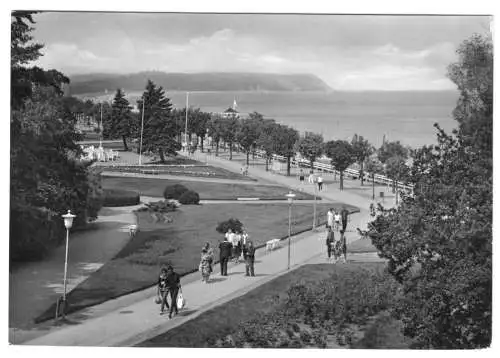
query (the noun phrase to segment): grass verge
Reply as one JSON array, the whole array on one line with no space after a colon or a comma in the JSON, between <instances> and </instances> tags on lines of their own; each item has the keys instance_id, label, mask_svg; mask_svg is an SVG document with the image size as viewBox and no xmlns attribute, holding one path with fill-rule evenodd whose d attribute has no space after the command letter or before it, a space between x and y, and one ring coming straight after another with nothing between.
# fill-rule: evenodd
<instances>
[{"instance_id":1,"label":"grass verge","mask_svg":"<svg viewBox=\"0 0 500 358\"><path fill-rule=\"evenodd\" d=\"M103 188L120 188L126 190L136 191L145 196L159 197L163 197L163 191L167 185L181 184L198 193L201 200L235 200L238 198L260 198L263 200L286 200L285 194L289 192L287 188L280 186L245 184L222 183L199 181L193 181L162 179L123 177L117 177L105 176L101 179ZM296 195L296 200L311 200L315 197L306 193L294 191Z\"/></svg>"},{"instance_id":2,"label":"grass verge","mask_svg":"<svg viewBox=\"0 0 500 358\"><path fill-rule=\"evenodd\" d=\"M223 237L214 230L218 223L231 217L238 218L246 227L253 242L258 246L273 238L283 238L287 236L288 228L288 214L287 205L273 204L208 204L210 205L182 206L180 210L168 214L173 218L173 223L154 222L147 212L138 213L138 217L140 230L116 256L115 258L104 265L68 294L69 313L149 287L155 282L160 266L168 264L172 264L180 275L197 271L201 248L205 242L209 242L215 248ZM292 213L292 233L298 233L311 229L313 212L311 204L295 204ZM39 322L53 318L55 307L51 307L34 321ZM318 204L318 217L324 218L331 204ZM357 208L350 207L353 212Z\"/></svg>"}]
</instances>

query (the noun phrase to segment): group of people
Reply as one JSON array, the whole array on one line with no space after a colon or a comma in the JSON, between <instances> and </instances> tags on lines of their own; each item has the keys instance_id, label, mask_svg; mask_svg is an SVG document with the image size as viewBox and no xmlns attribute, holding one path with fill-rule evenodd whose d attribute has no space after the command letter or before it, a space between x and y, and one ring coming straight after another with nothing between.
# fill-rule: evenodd
<instances>
[{"instance_id":1,"label":"group of people","mask_svg":"<svg viewBox=\"0 0 500 358\"><path fill-rule=\"evenodd\" d=\"M320 175L315 175L313 170L311 169L309 173L308 180L309 184L317 184L319 192L323 190L323 177ZM300 169L299 175L298 175L300 183L300 184L304 184L305 178L305 174L303 170L304 169Z\"/></svg>"},{"instance_id":2,"label":"group of people","mask_svg":"<svg viewBox=\"0 0 500 358\"><path fill-rule=\"evenodd\" d=\"M221 275L223 276L227 276L227 263L232 259L234 263L239 263L241 258L245 261L246 267L246 276L255 276L254 272L255 252L255 248L252 241L249 238L249 234L243 229L240 233L236 232L229 228L224 237L224 241L219 244Z\"/></svg>"},{"instance_id":3,"label":"group of people","mask_svg":"<svg viewBox=\"0 0 500 358\"><path fill-rule=\"evenodd\" d=\"M336 211L332 208L330 208L327 214L327 236L326 240L327 250L328 259L331 260L333 255L333 262L337 263L342 256L344 264L347 260L347 249L345 233L349 217L349 212L344 205L341 211ZM338 233L340 229L340 235L336 237L334 233L335 229ZM342 229L339 228L342 223Z\"/></svg>"}]
</instances>

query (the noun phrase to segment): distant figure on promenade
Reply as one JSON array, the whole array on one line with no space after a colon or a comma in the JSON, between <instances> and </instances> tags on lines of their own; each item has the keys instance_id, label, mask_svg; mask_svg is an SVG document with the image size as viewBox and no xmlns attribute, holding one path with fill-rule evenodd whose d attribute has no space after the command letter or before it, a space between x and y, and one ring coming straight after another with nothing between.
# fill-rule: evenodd
<instances>
[{"instance_id":1,"label":"distant figure on promenade","mask_svg":"<svg viewBox=\"0 0 500 358\"><path fill-rule=\"evenodd\" d=\"M339 212L337 210L334 214L334 217L335 227L338 232L340 227L341 216Z\"/></svg>"},{"instance_id":2,"label":"distant figure on promenade","mask_svg":"<svg viewBox=\"0 0 500 358\"><path fill-rule=\"evenodd\" d=\"M309 175L308 180L309 184L314 184L315 178L313 170L311 170Z\"/></svg>"},{"instance_id":3,"label":"distant figure on promenade","mask_svg":"<svg viewBox=\"0 0 500 358\"><path fill-rule=\"evenodd\" d=\"M327 229L332 229L333 231L334 225L334 212L333 208L330 208L327 213L327 223L326 225Z\"/></svg>"},{"instance_id":4,"label":"distant figure on promenade","mask_svg":"<svg viewBox=\"0 0 500 358\"><path fill-rule=\"evenodd\" d=\"M318 189L320 191L322 191L323 185L323 179L321 175L319 175L317 179Z\"/></svg>"},{"instance_id":5,"label":"distant figure on promenade","mask_svg":"<svg viewBox=\"0 0 500 358\"><path fill-rule=\"evenodd\" d=\"M212 272L213 252L210 248L208 242L202 250L199 268L202 276L202 282L204 283L208 283L210 276Z\"/></svg>"},{"instance_id":6,"label":"distant figure on promenade","mask_svg":"<svg viewBox=\"0 0 500 358\"><path fill-rule=\"evenodd\" d=\"M300 184L302 185L304 184L305 176L305 175L302 169L300 169L299 178Z\"/></svg>"},{"instance_id":7,"label":"distant figure on promenade","mask_svg":"<svg viewBox=\"0 0 500 358\"><path fill-rule=\"evenodd\" d=\"M170 293L171 301L170 309L169 318L172 318L172 313L175 311L176 316L178 314L177 299L178 293L181 286L180 283L180 275L175 272L172 266L168 266L167 269L166 284L167 288Z\"/></svg>"},{"instance_id":8,"label":"distant figure on promenade","mask_svg":"<svg viewBox=\"0 0 500 358\"><path fill-rule=\"evenodd\" d=\"M232 245L228 240L227 236L225 236L224 241L219 244L220 260L221 276L227 276L227 265L232 253Z\"/></svg>"},{"instance_id":9,"label":"distant figure on promenade","mask_svg":"<svg viewBox=\"0 0 500 358\"><path fill-rule=\"evenodd\" d=\"M341 214L342 224L342 231L344 231L345 233L347 225L349 216L349 212L344 205L342 208Z\"/></svg>"},{"instance_id":10,"label":"distant figure on promenade","mask_svg":"<svg viewBox=\"0 0 500 358\"><path fill-rule=\"evenodd\" d=\"M245 261L246 275L244 276L255 276L254 268L255 258L255 248L253 245L252 241L248 240L247 244L243 247L243 253Z\"/></svg>"},{"instance_id":11,"label":"distant figure on promenade","mask_svg":"<svg viewBox=\"0 0 500 358\"><path fill-rule=\"evenodd\" d=\"M168 293L167 284L167 270L166 268L162 268L158 279L157 296L158 296L157 301L159 301L161 304L160 310L160 314L164 314L165 305L168 310L169 306L167 300Z\"/></svg>"},{"instance_id":12,"label":"distant figure on promenade","mask_svg":"<svg viewBox=\"0 0 500 358\"><path fill-rule=\"evenodd\" d=\"M329 227L328 229L326 241L327 249L327 257L329 261L331 258L332 252L334 251L334 247L335 239L334 232L332 227Z\"/></svg>"},{"instance_id":13,"label":"distant figure on promenade","mask_svg":"<svg viewBox=\"0 0 500 358\"><path fill-rule=\"evenodd\" d=\"M342 230L340 233L341 251L342 256L343 254L343 263L346 263L347 259L347 247L346 242L345 231Z\"/></svg>"}]
</instances>

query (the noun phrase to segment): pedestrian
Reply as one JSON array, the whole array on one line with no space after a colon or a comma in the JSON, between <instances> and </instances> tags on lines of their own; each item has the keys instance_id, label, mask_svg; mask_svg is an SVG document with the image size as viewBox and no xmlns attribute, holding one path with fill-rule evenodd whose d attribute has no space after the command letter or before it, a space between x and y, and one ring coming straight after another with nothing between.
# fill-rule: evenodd
<instances>
[{"instance_id":1,"label":"pedestrian","mask_svg":"<svg viewBox=\"0 0 500 358\"><path fill-rule=\"evenodd\" d=\"M320 191L322 191L323 185L323 179L321 175L319 175L317 179L318 189Z\"/></svg>"},{"instance_id":2,"label":"pedestrian","mask_svg":"<svg viewBox=\"0 0 500 358\"><path fill-rule=\"evenodd\" d=\"M201 273L202 279L202 283L203 283L207 284L209 280L212 269L211 264L213 260L211 253L207 247L206 246L202 249L200 262L199 266L199 270Z\"/></svg>"},{"instance_id":3,"label":"pedestrian","mask_svg":"<svg viewBox=\"0 0 500 358\"><path fill-rule=\"evenodd\" d=\"M244 256L245 260L246 275L244 276L255 276L254 268L255 258L255 248L253 245L252 241L248 240L247 244L244 246L243 251Z\"/></svg>"},{"instance_id":4,"label":"pedestrian","mask_svg":"<svg viewBox=\"0 0 500 358\"><path fill-rule=\"evenodd\" d=\"M172 313L175 311L176 316L178 313L177 300L178 292L181 287L180 282L180 275L175 272L172 266L168 266L166 271L166 285L167 289L170 293L171 302L170 307L169 318L172 318Z\"/></svg>"},{"instance_id":5,"label":"pedestrian","mask_svg":"<svg viewBox=\"0 0 500 358\"><path fill-rule=\"evenodd\" d=\"M343 263L346 263L347 259L347 247L346 242L345 231L342 230L340 233L341 251L341 253L343 257Z\"/></svg>"},{"instance_id":6,"label":"pedestrian","mask_svg":"<svg viewBox=\"0 0 500 358\"><path fill-rule=\"evenodd\" d=\"M241 234L237 233L233 235L232 248L232 254L233 260L235 264L239 263L239 258L241 254L242 249L241 248Z\"/></svg>"},{"instance_id":7,"label":"pedestrian","mask_svg":"<svg viewBox=\"0 0 500 358\"><path fill-rule=\"evenodd\" d=\"M334 214L334 218L335 226L336 230L339 231L340 225L341 216L339 212L337 210Z\"/></svg>"},{"instance_id":8,"label":"pedestrian","mask_svg":"<svg viewBox=\"0 0 500 358\"><path fill-rule=\"evenodd\" d=\"M157 293L158 299L157 299L161 304L160 310L160 314L164 314L165 305L168 310L169 306L167 300L168 293L167 284L167 270L166 268L162 268L159 275L158 282Z\"/></svg>"},{"instance_id":9,"label":"pedestrian","mask_svg":"<svg viewBox=\"0 0 500 358\"><path fill-rule=\"evenodd\" d=\"M249 236L247 231L244 228L242 231L240 242L241 252L241 256L243 259L243 261L245 261L244 254L244 249L247 244L249 240Z\"/></svg>"},{"instance_id":10,"label":"pedestrian","mask_svg":"<svg viewBox=\"0 0 500 358\"><path fill-rule=\"evenodd\" d=\"M309 184L314 184L315 178L313 171L311 169L308 179Z\"/></svg>"},{"instance_id":11,"label":"pedestrian","mask_svg":"<svg viewBox=\"0 0 500 358\"><path fill-rule=\"evenodd\" d=\"M341 214L342 224L342 231L346 231L347 224L348 222L349 212L344 205L342 208Z\"/></svg>"},{"instance_id":12,"label":"pedestrian","mask_svg":"<svg viewBox=\"0 0 500 358\"><path fill-rule=\"evenodd\" d=\"M327 250L327 257L329 261L331 258L332 252L334 251L334 247L335 239L334 232L332 227L330 227L329 226L326 240Z\"/></svg>"},{"instance_id":13,"label":"pedestrian","mask_svg":"<svg viewBox=\"0 0 500 358\"><path fill-rule=\"evenodd\" d=\"M304 183L305 177L303 170L301 168L299 175L299 180L301 185L305 184Z\"/></svg>"},{"instance_id":14,"label":"pedestrian","mask_svg":"<svg viewBox=\"0 0 500 358\"><path fill-rule=\"evenodd\" d=\"M227 235L224 239L224 241L219 244L220 265L221 271L221 276L227 276L227 265L232 253L232 245L228 240Z\"/></svg>"},{"instance_id":15,"label":"pedestrian","mask_svg":"<svg viewBox=\"0 0 500 358\"><path fill-rule=\"evenodd\" d=\"M330 208L327 213L327 221L326 228L328 229L332 229L333 231L334 225L334 212L333 208Z\"/></svg>"}]
</instances>

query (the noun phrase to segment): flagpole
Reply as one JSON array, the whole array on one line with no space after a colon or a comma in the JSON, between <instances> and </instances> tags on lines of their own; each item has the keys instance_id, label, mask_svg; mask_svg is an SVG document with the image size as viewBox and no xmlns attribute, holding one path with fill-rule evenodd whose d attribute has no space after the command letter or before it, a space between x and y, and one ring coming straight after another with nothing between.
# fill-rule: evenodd
<instances>
[{"instance_id":1,"label":"flagpole","mask_svg":"<svg viewBox=\"0 0 500 358\"><path fill-rule=\"evenodd\" d=\"M143 134L144 116L145 102L145 98L143 98L143 107L142 111L141 128L140 145L139 165L142 165L142 152Z\"/></svg>"},{"instance_id":2,"label":"flagpole","mask_svg":"<svg viewBox=\"0 0 500 358\"><path fill-rule=\"evenodd\" d=\"M188 114L188 104L189 92L186 92L186 110L185 127L185 148L186 152L188 151L187 138Z\"/></svg>"},{"instance_id":3,"label":"flagpole","mask_svg":"<svg viewBox=\"0 0 500 358\"><path fill-rule=\"evenodd\" d=\"M102 116L102 103L101 101L100 116L100 148L102 148L103 131Z\"/></svg>"}]
</instances>

